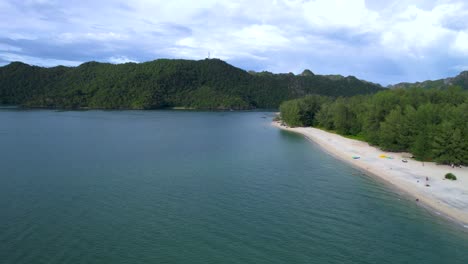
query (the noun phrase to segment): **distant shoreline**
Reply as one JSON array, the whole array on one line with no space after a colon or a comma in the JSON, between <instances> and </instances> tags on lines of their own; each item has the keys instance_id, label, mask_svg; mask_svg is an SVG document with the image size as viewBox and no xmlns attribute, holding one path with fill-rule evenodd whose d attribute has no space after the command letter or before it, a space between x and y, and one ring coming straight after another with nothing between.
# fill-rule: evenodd
<instances>
[{"instance_id":1,"label":"distant shoreline","mask_svg":"<svg viewBox=\"0 0 468 264\"><path fill-rule=\"evenodd\" d=\"M178 107L150 108L103 108L83 107L73 108L51 107L36 107L17 105L12 105L0 104L0 109L7 109L30 110L44 110L67 111L180 111L203 112L277 112L279 109L271 108L260 108L238 109L233 109L211 108L204 108L182 107L184 106Z\"/></svg>"},{"instance_id":2,"label":"distant shoreline","mask_svg":"<svg viewBox=\"0 0 468 264\"><path fill-rule=\"evenodd\" d=\"M444 216L468 228L468 168L452 168L449 166L426 162L423 163L409 158L407 153L396 153L386 152L371 146L364 142L343 137L342 136L311 127L302 127L292 128L283 126L278 122L273 122L272 125L278 128L289 131L298 133L303 135L320 146L327 152L337 158L344 161L361 170L388 183L412 197L418 203L435 211L436 214ZM444 180L444 175L449 172L453 173L458 177L457 181ZM426 177L430 178L427 182L430 186L426 187ZM403 159L407 160L407 163L402 162Z\"/></svg>"}]
</instances>

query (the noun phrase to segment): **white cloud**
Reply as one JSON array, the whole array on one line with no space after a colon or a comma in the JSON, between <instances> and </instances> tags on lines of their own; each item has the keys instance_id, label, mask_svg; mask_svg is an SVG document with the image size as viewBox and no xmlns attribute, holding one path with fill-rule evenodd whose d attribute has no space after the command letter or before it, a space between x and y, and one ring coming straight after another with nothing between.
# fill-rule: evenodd
<instances>
[{"instance_id":1,"label":"white cloud","mask_svg":"<svg viewBox=\"0 0 468 264\"><path fill-rule=\"evenodd\" d=\"M44 59L44 58L28 56L5 52L0 52L0 58L1 60L13 62L14 61L20 61L28 64L46 67L51 67L59 65L68 66L77 66L83 63L84 62L78 61L63 60L57 59Z\"/></svg>"},{"instance_id":2,"label":"white cloud","mask_svg":"<svg viewBox=\"0 0 468 264\"><path fill-rule=\"evenodd\" d=\"M4 44L0 43L0 51L15 52L20 52L22 49L18 47L13 46L6 44Z\"/></svg>"},{"instance_id":3,"label":"white cloud","mask_svg":"<svg viewBox=\"0 0 468 264\"><path fill-rule=\"evenodd\" d=\"M468 56L468 34L466 31L462 31L457 34L454 42L453 43L452 47L455 52L455 53L462 54L466 56Z\"/></svg>"},{"instance_id":4,"label":"white cloud","mask_svg":"<svg viewBox=\"0 0 468 264\"><path fill-rule=\"evenodd\" d=\"M108 59L109 62L115 64L120 64L132 62L138 62L138 61L127 58L129 57L123 56L113 56Z\"/></svg>"},{"instance_id":5,"label":"white cloud","mask_svg":"<svg viewBox=\"0 0 468 264\"><path fill-rule=\"evenodd\" d=\"M257 54L256 53L281 49L286 47L290 42L285 33L280 29L271 25L262 25L254 24L238 29L233 29L232 32L212 34L202 31L197 31L194 36L182 38L174 42L177 46L170 50L172 53L185 58L191 58L198 59L206 57L210 53L212 57L224 59L247 58L258 60L265 60L265 57Z\"/></svg>"},{"instance_id":6,"label":"white cloud","mask_svg":"<svg viewBox=\"0 0 468 264\"><path fill-rule=\"evenodd\" d=\"M186 37L188 38L183 38L179 40L176 41L176 45L183 46L191 48L195 48L198 47L199 43L198 45L197 43L193 37Z\"/></svg>"},{"instance_id":7,"label":"white cloud","mask_svg":"<svg viewBox=\"0 0 468 264\"><path fill-rule=\"evenodd\" d=\"M93 32L79 33L75 33L65 32L67 33L62 33L58 35L56 39L59 41L67 43L77 42L84 41L92 40L93 41L105 41L124 40L128 39L128 36L124 34L111 32Z\"/></svg>"},{"instance_id":8,"label":"white cloud","mask_svg":"<svg viewBox=\"0 0 468 264\"><path fill-rule=\"evenodd\" d=\"M442 22L448 17L456 16L462 5L454 2L454 4L444 4L436 6L432 9L428 10L424 10L414 6L410 6L402 12L393 16L387 25L384 24L381 37L381 43L387 50L401 53L408 56L419 57L430 56L431 49L438 48L436 47L447 49L456 32L443 26Z\"/></svg>"},{"instance_id":9,"label":"white cloud","mask_svg":"<svg viewBox=\"0 0 468 264\"><path fill-rule=\"evenodd\" d=\"M277 49L286 47L290 42L286 35L282 30L275 26L271 25L263 25L253 24L255 25L250 25L232 33L230 35L229 39L233 40L240 46L248 47L252 50L263 51L270 49Z\"/></svg>"},{"instance_id":10,"label":"white cloud","mask_svg":"<svg viewBox=\"0 0 468 264\"><path fill-rule=\"evenodd\" d=\"M465 65L460 61L468 58L468 6L461 0L409 0L405 1L353 0L238 0L229 1L207 0L196 1L180 0L169 1L155 0L137 0L124 4L109 0L96 1L91 4L81 1L39 0L20 1L0 0L0 16L5 23L0 23L0 51L11 55L1 57L10 60L14 54L37 64L50 65L54 62L74 63L82 60L95 59L119 63L136 60L141 61L164 57L201 59L209 55L230 61L242 61L241 67L288 72L309 68L315 72L352 74L372 81L389 82L420 80L427 77L424 73L434 74L433 78L454 73L459 65ZM66 48L73 49L68 53L76 53L76 49L82 49L86 59L66 55ZM58 45L60 50L54 51Z\"/></svg>"},{"instance_id":11,"label":"white cloud","mask_svg":"<svg viewBox=\"0 0 468 264\"><path fill-rule=\"evenodd\" d=\"M467 71L468 69L468 65L456 65L452 67L452 69L457 71L459 72L463 71Z\"/></svg>"},{"instance_id":12,"label":"white cloud","mask_svg":"<svg viewBox=\"0 0 468 264\"><path fill-rule=\"evenodd\" d=\"M367 8L366 5L365 0L357 0L353 1L347 0L316 0L314 1L308 1L304 2L302 7L304 11L304 15L307 21L309 21L312 26L326 29L331 28L352 28L357 29L360 31L366 31L372 29L376 21L379 17L378 13Z\"/></svg>"}]
</instances>

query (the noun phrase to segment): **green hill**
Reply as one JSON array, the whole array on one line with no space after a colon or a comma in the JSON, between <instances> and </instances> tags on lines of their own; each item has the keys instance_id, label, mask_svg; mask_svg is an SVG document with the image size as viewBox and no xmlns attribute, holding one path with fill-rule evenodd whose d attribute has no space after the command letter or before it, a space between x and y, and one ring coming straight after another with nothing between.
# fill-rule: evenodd
<instances>
[{"instance_id":1,"label":"green hill","mask_svg":"<svg viewBox=\"0 0 468 264\"><path fill-rule=\"evenodd\" d=\"M282 101L300 97L310 94L320 94L334 97L373 93L383 89L380 85L363 81L351 76L342 78L332 79L326 76L315 75L307 70L302 75L282 74L247 72L217 59L208 59L197 61L159 59L151 62L118 64L88 62L76 67L67 67L61 66L50 68L32 66L19 62L15 62L0 68L0 103L21 105L29 107L64 108L141 109L150 109L170 107L182 107L202 109L232 109L277 108Z\"/></svg>"},{"instance_id":2,"label":"green hill","mask_svg":"<svg viewBox=\"0 0 468 264\"><path fill-rule=\"evenodd\" d=\"M444 164L468 165L468 91L457 87L450 87L446 89L425 89L421 88L399 89L389 89L371 95L333 98L314 95L283 102L280 107L282 121L291 126L313 126L333 131L346 136L366 141L373 145L380 147L383 151L402 152L411 152L417 159L425 161L433 161Z\"/></svg>"},{"instance_id":3,"label":"green hill","mask_svg":"<svg viewBox=\"0 0 468 264\"><path fill-rule=\"evenodd\" d=\"M429 80L421 82L411 83L404 82L393 85L389 85L388 88L392 89L403 88L403 89L410 88L438 89L446 89L452 86L458 86L464 90L468 90L468 71L462 71L458 76L443 79L435 80Z\"/></svg>"}]
</instances>

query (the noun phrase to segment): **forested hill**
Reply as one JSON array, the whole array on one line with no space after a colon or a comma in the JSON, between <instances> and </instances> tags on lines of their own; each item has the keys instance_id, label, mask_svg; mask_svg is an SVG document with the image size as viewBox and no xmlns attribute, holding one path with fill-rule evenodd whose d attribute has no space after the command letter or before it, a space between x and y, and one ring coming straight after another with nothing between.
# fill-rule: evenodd
<instances>
[{"instance_id":1,"label":"forested hill","mask_svg":"<svg viewBox=\"0 0 468 264\"><path fill-rule=\"evenodd\" d=\"M464 90L468 90L468 71L462 71L458 76L443 79L435 80L429 80L421 82L411 83L404 82L393 85L389 85L388 88L394 89L399 88L419 88L430 89L434 88L439 89L446 89L453 86L458 86Z\"/></svg>"},{"instance_id":2,"label":"forested hill","mask_svg":"<svg viewBox=\"0 0 468 264\"><path fill-rule=\"evenodd\" d=\"M62 67L44 68L15 62L0 68L0 103L20 105L31 107L64 108L150 109L169 107L182 107L202 109L233 109L276 108L283 101L304 96L308 94L317 94L331 96L348 96L373 93L383 89L380 85L360 80L354 77L334 78L314 74L307 69L301 75L247 72L217 59L208 59L197 61L160 59L151 62L139 63L114 64L91 62L85 63L77 67Z\"/></svg>"},{"instance_id":3,"label":"forested hill","mask_svg":"<svg viewBox=\"0 0 468 264\"><path fill-rule=\"evenodd\" d=\"M451 87L447 89L424 89L420 88L402 89L388 89L372 95L334 98L314 95L288 101L281 104L280 109L282 120L291 126L313 126L335 131L340 134L359 138L379 147L386 151L411 152L417 159L425 161L434 161L444 164L459 164L468 165L468 92L458 87Z\"/></svg>"}]
</instances>

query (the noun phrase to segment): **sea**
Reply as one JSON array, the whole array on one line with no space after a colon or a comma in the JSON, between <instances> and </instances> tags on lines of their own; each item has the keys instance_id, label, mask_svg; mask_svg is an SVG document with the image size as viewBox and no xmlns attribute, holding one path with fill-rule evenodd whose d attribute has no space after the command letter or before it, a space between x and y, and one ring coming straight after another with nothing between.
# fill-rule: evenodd
<instances>
[{"instance_id":1,"label":"sea","mask_svg":"<svg viewBox=\"0 0 468 264\"><path fill-rule=\"evenodd\" d=\"M379 181L336 159L302 136L270 126L275 112L119 111L67 111L6 108L0 110L0 264L133 263L253 263L257 264L292 263L424 263L468 264L468 233L466 228L437 215Z\"/></svg>"}]
</instances>

